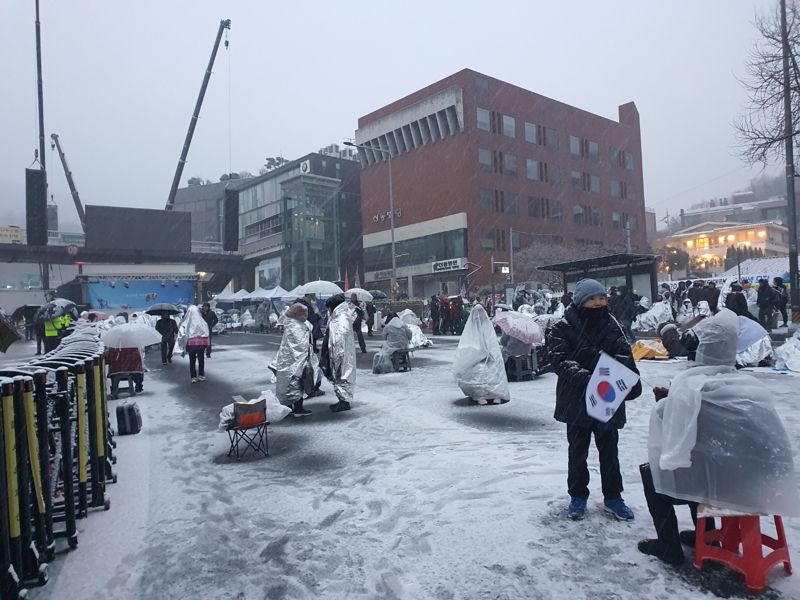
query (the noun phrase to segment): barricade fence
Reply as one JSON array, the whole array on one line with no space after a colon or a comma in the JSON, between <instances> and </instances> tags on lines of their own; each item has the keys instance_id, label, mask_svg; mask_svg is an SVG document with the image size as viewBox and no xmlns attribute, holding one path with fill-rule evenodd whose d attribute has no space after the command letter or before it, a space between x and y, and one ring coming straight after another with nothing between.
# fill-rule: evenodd
<instances>
[{"instance_id":1,"label":"barricade fence","mask_svg":"<svg viewBox=\"0 0 800 600\"><path fill-rule=\"evenodd\" d=\"M104 348L94 327L88 324L78 328L55 349L26 363L0 370L0 520L0 598L23 598L29 586L46 584L48 577L48 562L53 560L57 550L78 548L77 520L87 517L93 509L110 509L106 486L117 481L113 471L115 443L110 429Z\"/></svg>"}]
</instances>

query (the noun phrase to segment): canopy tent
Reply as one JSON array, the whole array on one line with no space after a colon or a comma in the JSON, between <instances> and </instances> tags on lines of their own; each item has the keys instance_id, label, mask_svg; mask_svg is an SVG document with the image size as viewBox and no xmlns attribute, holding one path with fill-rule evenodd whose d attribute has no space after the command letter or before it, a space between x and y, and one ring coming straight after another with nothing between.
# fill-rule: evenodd
<instances>
[{"instance_id":1,"label":"canopy tent","mask_svg":"<svg viewBox=\"0 0 800 600\"><path fill-rule=\"evenodd\" d=\"M270 298L270 291L259 287L252 292L246 295L246 297L242 298L243 300L258 301L262 301Z\"/></svg>"},{"instance_id":2,"label":"canopy tent","mask_svg":"<svg viewBox=\"0 0 800 600\"><path fill-rule=\"evenodd\" d=\"M232 302L236 299L234 293L230 291L226 290L217 295L213 298L218 302Z\"/></svg>"},{"instance_id":3,"label":"canopy tent","mask_svg":"<svg viewBox=\"0 0 800 600\"><path fill-rule=\"evenodd\" d=\"M248 298L250 292L248 292L244 289L240 289L234 294L233 295L233 300L236 301L242 301Z\"/></svg>"},{"instance_id":4,"label":"canopy tent","mask_svg":"<svg viewBox=\"0 0 800 600\"><path fill-rule=\"evenodd\" d=\"M293 300L303 296L302 289L303 285L298 285L290 291L284 293L281 298L288 300Z\"/></svg>"},{"instance_id":5,"label":"canopy tent","mask_svg":"<svg viewBox=\"0 0 800 600\"><path fill-rule=\"evenodd\" d=\"M271 299L274 298L280 299L288 294L287 290L286 290L279 285L266 291L269 293L267 297Z\"/></svg>"}]
</instances>

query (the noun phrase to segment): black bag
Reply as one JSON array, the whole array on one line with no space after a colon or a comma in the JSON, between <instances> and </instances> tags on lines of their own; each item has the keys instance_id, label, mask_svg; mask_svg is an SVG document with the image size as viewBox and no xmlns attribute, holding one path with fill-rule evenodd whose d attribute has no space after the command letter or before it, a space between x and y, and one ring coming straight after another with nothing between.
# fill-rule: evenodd
<instances>
[{"instance_id":1,"label":"black bag","mask_svg":"<svg viewBox=\"0 0 800 600\"><path fill-rule=\"evenodd\" d=\"M142 425L142 420L140 411L136 402L126 402L118 407L117 405L116 412L118 434L121 435L135 434L140 432Z\"/></svg>"},{"instance_id":2,"label":"black bag","mask_svg":"<svg viewBox=\"0 0 800 600\"><path fill-rule=\"evenodd\" d=\"M330 358L330 353L328 345L330 329L328 328L323 338L322 346L320 352L320 369L327 379L332 380L333 376Z\"/></svg>"}]
</instances>

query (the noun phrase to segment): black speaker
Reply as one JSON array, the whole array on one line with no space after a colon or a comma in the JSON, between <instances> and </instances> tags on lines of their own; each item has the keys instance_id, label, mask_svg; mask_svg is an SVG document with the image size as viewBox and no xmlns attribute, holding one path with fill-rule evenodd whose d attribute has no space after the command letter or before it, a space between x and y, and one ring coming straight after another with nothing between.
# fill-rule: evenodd
<instances>
[{"instance_id":1,"label":"black speaker","mask_svg":"<svg viewBox=\"0 0 800 600\"><path fill-rule=\"evenodd\" d=\"M237 190L225 189L223 229L223 250L228 251L238 251L239 243L239 194Z\"/></svg>"},{"instance_id":2,"label":"black speaker","mask_svg":"<svg viewBox=\"0 0 800 600\"><path fill-rule=\"evenodd\" d=\"M46 174L43 169L26 169L25 173L26 189L26 216L27 244L35 246L46 246L48 241Z\"/></svg>"}]
</instances>

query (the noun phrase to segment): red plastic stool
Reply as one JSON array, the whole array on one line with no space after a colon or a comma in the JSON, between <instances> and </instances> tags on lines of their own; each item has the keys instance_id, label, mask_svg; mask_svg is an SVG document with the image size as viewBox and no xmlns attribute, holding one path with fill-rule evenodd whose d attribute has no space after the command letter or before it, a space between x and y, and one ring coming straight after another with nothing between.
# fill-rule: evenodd
<instances>
[{"instance_id":1,"label":"red plastic stool","mask_svg":"<svg viewBox=\"0 0 800 600\"><path fill-rule=\"evenodd\" d=\"M734 516L718 515L722 517L722 528L717 530L706 531L705 518L715 516L713 507L703 507L698 513L695 555L695 568L701 571L703 560L713 560L727 565L743 574L746 586L753 591L763 591L766 586L766 574L776 565L782 562L787 575L792 573L791 563L781 516L773 516L778 538L776 539L760 532L760 517L756 515L738 515ZM762 546L767 546L771 551L764 556ZM721 547L711 546L715 542L721 543Z\"/></svg>"}]
</instances>

